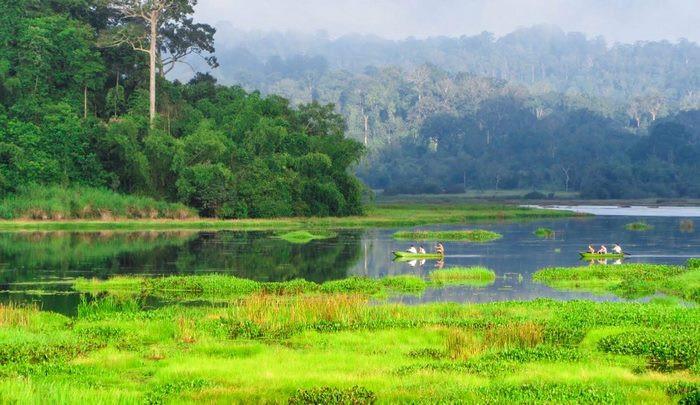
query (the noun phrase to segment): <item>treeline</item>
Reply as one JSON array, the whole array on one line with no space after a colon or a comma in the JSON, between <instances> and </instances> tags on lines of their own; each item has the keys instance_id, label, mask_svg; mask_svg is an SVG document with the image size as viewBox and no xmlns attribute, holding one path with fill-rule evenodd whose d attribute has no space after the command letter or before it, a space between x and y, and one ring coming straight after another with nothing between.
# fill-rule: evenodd
<instances>
[{"instance_id":1,"label":"treeline","mask_svg":"<svg viewBox=\"0 0 700 405\"><path fill-rule=\"evenodd\" d=\"M6 195L33 185L83 186L101 188L188 204L206 216L237 218L303 215L348 215L361 213L361 185L347 169L361 158L363 146L344 137L345 121L329 106L313 103L292 107L286 99L219 85L211 76L200 74L186 84L165 80L165 72L186 55L201 54L212 67L217 61L208 53L213 50L213 28L191 21L195 0L169 0L152 4L165 4L156 26L158 43L151 48L148 23L130 12L140 1L62 0L21 0L4 3L0 23L0 194Z\"/></svg>"},{"instance_id":2,"label":"treeline","mask_svg":"<svg viewBox=\"0 0 700 405\"><path fill-rule=\"evenodd\" d=\"M221 67L215 74L224 80L286 96L295 102L315 101L333 103L348 123L348 136L363 143L370 151L356 172L372 188L394 193L435 193L460 192L466 189L533 189L581 192L582 196L596 198L626 198L652 196L698 196L697 163L700 159L697 130L700 122L700 47L683 39L674 44L665 41L607 45L602 38L589 39L579 33L566 33L554 27L542 26L519 30L498 39L487 33L471 37L392 41L354 35L333 40L321 35L229 32L225 48L219 52Z\"/></svg>"},{"instance_id":3,"label":"treeline","mask_svg":"<svg viewBox=\"0 0 700 405\"><path fill-rule=\"evenodd\" d=\"M432 117L426 121L416 138L405 138L392 147L379 150L360 166L359 174L371 187L384 189L387 194L461 193L469 189L485 190L510 189L577 191L585 198L636 198L656 196L673 197L700 197L700 111L684 112L658 121L651 128L648 136L635 136L614 121L585 110L562 110L539 119L525 104L515 98L503 98L486 103L474 114L454 115L446 114Z\"/></svg>"}]
</instances>

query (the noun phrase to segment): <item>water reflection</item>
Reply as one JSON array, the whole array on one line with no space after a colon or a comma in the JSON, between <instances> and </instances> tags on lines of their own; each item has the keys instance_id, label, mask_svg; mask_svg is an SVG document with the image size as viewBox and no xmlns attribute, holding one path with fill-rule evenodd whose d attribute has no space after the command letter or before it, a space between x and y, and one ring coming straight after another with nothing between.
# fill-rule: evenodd
<instances>
[{"instance_id":1,"label":"water reflection","mask_svg":"<svg viewBox=\"0 0 700 405\"><path fill-rule=\"evenodd\" d=\"M390 275L411 274L427 278L434 269L461 266L482 266L494 270L498 276L495 283L483 288L449 287L428 291L420 297L402 297L404 302L526 300L537 298L617 300L614 296L597 296L589 294L557 291L531 281L533 272L544 267L588 265L587 261L580 261L578 253L589 245L620 243L630 255L624 262L641 262L682 264L690 257L700 257L700 233L688 231L687 219L662 217L644 219L655 228L647 232L630 232L623 225L638 219L634 217L592 217L518 223L480 223L477 227L503 233L503 239L483 244L455 242L445 243L446 257L440 261L392 262L392 251L405 249L410 243L392 240L394 229L344 230L332 239L314 241L304 245L293 244L274 238L267 232L112 232L74 233L66 232L0 233L0 300L37 301L45 308L66 313L73 312L80 298L71 291L70 282L77 277L105 277L121 274L148 275L223 273L263 281L280 281L302 278L318 282L350 276L384 277ZM556 238L538 239L532 232L540 226L554 229ZM415 229L445 230L466 228L464 226L419 226ZM621 262L607 259L603 264L614 265Z\"/></svg>"}]
</instances>

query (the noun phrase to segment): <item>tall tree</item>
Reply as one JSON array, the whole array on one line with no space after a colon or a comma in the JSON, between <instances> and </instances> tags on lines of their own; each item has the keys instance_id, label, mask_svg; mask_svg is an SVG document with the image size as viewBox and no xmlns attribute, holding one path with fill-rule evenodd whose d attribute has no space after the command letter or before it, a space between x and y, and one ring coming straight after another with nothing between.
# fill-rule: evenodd
<instances>
[{"instance_id":1,"label":"tall tree","mask_svg":"<svg viewBox=\"0 0 700 405\"><path fill-rule=\"evenodd\" d=\"M145 53L149 56L149 118L152 126L156 115L156 75L159 70L163 76L176 63L192 53L201 55L206 52L214 52L213 42L214 28L205 24L195 24L190 17L198 0L113 0L112 7L122 16L106 37L105 44L113 46L128 45L137 51ZM217 66L216 58L207 55L204 60L212 67ZM161 56L162 52L168 53L165 60Z\"/></svg>"}]
</instances>

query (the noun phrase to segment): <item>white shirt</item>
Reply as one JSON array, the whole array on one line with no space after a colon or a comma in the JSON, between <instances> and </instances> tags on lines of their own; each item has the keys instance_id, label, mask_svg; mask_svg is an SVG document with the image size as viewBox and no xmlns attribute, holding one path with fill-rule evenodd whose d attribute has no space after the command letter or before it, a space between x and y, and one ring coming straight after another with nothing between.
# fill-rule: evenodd
<instances>
[{"instance_id":1,"label":"white shirt","mask_svg":"<svg viewBox=\"0 0 700 405\"><path fill-rule=\"evenodd\" d=\"M417 251L415 247L410 247L407 251L407 252L415 254L417 253Z\"/></svg>"},{"instance_id":2,"label":"white shirt","mask_svg":"<svg viewBox=\"0 0 700 405\"><path fill-rule=\"evenodd\" d=\"M618 254L622 253L622 248L619 246L614 246L612 250L614 250L612 251Z\"/></svg>"}]
</instances>

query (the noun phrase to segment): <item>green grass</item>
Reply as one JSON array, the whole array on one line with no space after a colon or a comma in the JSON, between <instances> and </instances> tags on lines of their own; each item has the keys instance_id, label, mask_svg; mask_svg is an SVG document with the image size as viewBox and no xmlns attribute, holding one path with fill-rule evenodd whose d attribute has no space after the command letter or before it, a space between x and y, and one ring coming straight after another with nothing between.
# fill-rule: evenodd
<instances>
[{"instance_id":1,"label":"green grass","mask_svg":"<svg viewBox=\"0 0 700 405\"><path fill-rule=\"evenodd\" d=\"M677 266L646 264L627 264L611 266L599 265L583 267L561 268L549 268L540 270L534 274L533 280L540 282L557 289L581 291L586 291L600 294L611 293L627 298L636 298L648 296L658 293L668 294L684 299L700 302L700 268L694 267L695 263L692 258L686 266Z\"/></svg>"},{"instance_id":2,"label":"green grass","mask_svg":"<svg viewBox=\"0 0 700 405\"><path fill-rule=\"evenodd\" d=\"M458 241L481 242L488 242L502 238L502 235L494 232L483 230L462 230L460 231L402 231L394 233L393 238L400 240L431 241Z\"/></svg>"},{"instance_id":3,"label":"green grass","mask_svg":"<svg viewBox=\"0 0 700 405\"><path fill-rule=\"evenodd\" d=\"M495 272L489 269L481 267L454 267L456 268L442 269L433 271L429 277L432 284L437 285L456 285L479 286L486 286L492 284L496 278Z\"/></svg>"},{"instance_id":4,"label":"green grass","mask_svg":"<svg viewBox=\"0 0 700 405\"><path fill-rule=\"evenodd\" d=\"M549 228L548 228L541 227L536 229L533 233L535 235L540 238L551 238L555 236L555 231Z\"/></svg>"},{"instance_id":5,"label":"green grass","mask_svg":"<svg viewBox=\"0 0 700 405\"><path fill-rule=\"evenodd\" d=\"M421 293L427 288L427 283L419 277L410 275L385 277L381 279L355 277L325 282L321 284L303 280L295 280L284 282L261 282L226 275L211 274L203 275L157 277L152 278L128 276L118 276L105 280L80 278L73 281L73 288L79 292L100 293L109 293L116 296L151 296L171 301L184 300L200 300L223 301L258 293L281 295L294 295L310 293L323 293L327 294L348 293L379 297L400 293Z\"/></svg>"},{"instance_id":6,"label":"green grass","mask_svg":"<svg viewBox=\"0 0 700 405\"><path fill-rule=\"evenodd\" d=\"M0 324L0 398L9 403L219 403L252 402L279 403L328 403L339 399L352 403L441 402L499 403L675 403L692 398L699 386L700 308L651 304L537 301L482 304L430 304L426 305L378 304L351 293L275 295L262 293L236 299L225 305L175 305L146 310L140 301L84 304L83 314L71 319L32 308L0 306L0 314L15 321Z\"/></svg>"},{"instance_id":7,"label":"green grass","mask_svg":"<svg viewBox=\"0 0 700 405\"><path fill-rule=\"evenodd\" d=\"M32 186L21 189L18 193L9 195L0 200L0 219L26 221L102 220L108 221L130 219L175 219L180 220L197 218L195 211L181 204L173 204L155 200L151 198L120 194L109 190L75 186L67 188L56 186Z\"/></svg>"},{"instance_id":8,"label":"green grass","mask_svg":"<svg viewBox=\"0 0 700 405\"><path fill-rule=\"evenodd\" d=\"M64 230L79 231L102 230L174 230L197 229L224 230L272 230L325 229L410 226L432 224L462 224L483 221L500 220L521 221L545 218L563 218L583 215L565 211L525 208L512 205L502 205L474 203L470 204L393 204L370 206L366 208L365 216L345 217L310 217L232 220L198 219L179 220L169 219L121 219L117 221L91 220L33 220L17 219L6 221L0 221L0 230L5 231L30 230Z\"/></svg>"},{"instance_id":9,"label":"green grass","mask_svg":"<svg viewBox=\"0 0 700 405\"><path fill-rule=\"evenodd\" d=\"M632 231L646 231L650 230L654 228L652 225L639 221L641 222L636 222L630 223L625 225L625 229Z\"/></svg>"},{"instance_id":10,"label":"green grass","mask_svg":"<svg viewBox=\"0 0 700 405\"><path fill-rule=\"evenodd\" d=\"M314 233L304 230L298 230L285 233L276 236L276 237L284 240L291 243L298 244L305 244L310 242L314 240L320 240L332 238L338 235L332 232L320 231L314 231Z\"/></svg>"}]
</instances>

